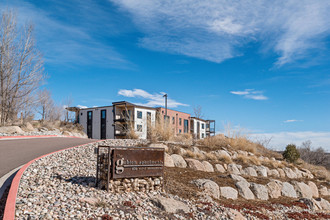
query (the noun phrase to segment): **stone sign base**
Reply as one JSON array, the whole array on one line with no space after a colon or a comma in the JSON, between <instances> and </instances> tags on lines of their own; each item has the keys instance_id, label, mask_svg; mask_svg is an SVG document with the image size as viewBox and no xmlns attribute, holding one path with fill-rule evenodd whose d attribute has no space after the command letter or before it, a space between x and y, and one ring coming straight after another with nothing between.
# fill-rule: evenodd
<instances>
[{"instance_id":1,"label":"stone sign base","mask_svg":"<svg viewBox=\"0 0 330 220\"><path fill-rule=\"evenodd\" d=\"M110 180L109 185L109 192L117 193L130 192L134 191L138 192L161 191L163 190L163 177L150 177L148 178L127 178L114 180ZM101 180L100 185L101 188L106 188L107 186L106 182L105 180Z\"/></svg>"}]
</instances>

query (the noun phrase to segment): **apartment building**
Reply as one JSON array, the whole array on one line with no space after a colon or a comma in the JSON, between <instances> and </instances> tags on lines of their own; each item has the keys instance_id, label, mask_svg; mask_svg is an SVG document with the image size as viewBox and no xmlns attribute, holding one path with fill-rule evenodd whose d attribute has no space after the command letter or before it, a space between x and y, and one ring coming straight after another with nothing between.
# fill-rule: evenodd
<instances>
[{"instance_id":1,"label":"apartment building","mask_svg":"<svg viewBox=\"0 0 330 220\"><path fill-rule=\"evenodd\" d=\"M181 112L179 111L168 109L164 109L166 108L158 107L157 110L158 114L162 115L163 119L165 119L168 125L170 125L173 129L176 135L179 134L185 133L189 133L190 121L190 114Z\"/></svg>"},{"instance_id":2,"label":"apartment building","mask_svg":"<svg viewBox=\"0 0 330 220\"><path fill-rule=\"evenodd\" d=\"M159 116L163 119L165 119L166 124L172 127L176 135L187 133L191 133L194 138L201 139L215 134L215 120L206 120L194 117L187 113L161 107L157 108L153 108L144 106L136 105L132 103L124 101L114 102L113 101L112 106L107 106L81 109L76 107L71 107L67 108L68 111L72 111L76 113L76 122L82 125L85 133L87 134L89 138L98 139L120 139L127 138L127 132L133 128L135 134L141 139L148 139L148 132L151 126L155 125L156 121Z\"/></svg>"}]
</instances>

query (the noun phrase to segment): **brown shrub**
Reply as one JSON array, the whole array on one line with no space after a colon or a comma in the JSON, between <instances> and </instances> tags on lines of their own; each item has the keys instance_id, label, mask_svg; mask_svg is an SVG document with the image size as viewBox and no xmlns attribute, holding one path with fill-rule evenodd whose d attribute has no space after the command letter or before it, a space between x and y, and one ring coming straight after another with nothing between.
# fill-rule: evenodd
<instances>
[{"instance_id":1,"label":"brown shrub","mask_svg":"<svg viewBox=\"0 0 330 220\"><path fill-rule=\"evenodd\" d=\"M212 153L206 153L205 157L207 157L205 158L212 161L216 161L219 159Z\"/></svg>"},{"instance_id":2,"label":"brown shrub","mask_svg":"<svg viewBox=\"0 0 330 220\"><path fill-rule=\"evenodd\" d=\"M224 155L220 157L218 157L218 160L223 162L224 163L228 164L232 163L232 159L229 157Z\"/></svg>"},{"instance_id":3,"label":"brown shrub","mask_svg":"<svg viewBox=\"0 0 330 220\"><path fill-rule=\"evenodd\" d=\"M159 141L168 141L173 140L173 138L175 134L173 129L169 124L168 122L164 121L163 117L158 117L155 123L148 123L148 127L150 128L148 131L148 140L149 138L152 143L155 143Z\"/></svg>"},{"instance_id":4,"label":"brown shrub","mask_svg":"<svg viewBox=\"0 0 330 220\"><path fill-rule=\"evenodd\" d=\"M316 177L322 180L330 181L330 173L325 167L321 166L320 166L309 164L303 161L299 166L299 167L307 169Z\"/></svg>"}]
</instances>

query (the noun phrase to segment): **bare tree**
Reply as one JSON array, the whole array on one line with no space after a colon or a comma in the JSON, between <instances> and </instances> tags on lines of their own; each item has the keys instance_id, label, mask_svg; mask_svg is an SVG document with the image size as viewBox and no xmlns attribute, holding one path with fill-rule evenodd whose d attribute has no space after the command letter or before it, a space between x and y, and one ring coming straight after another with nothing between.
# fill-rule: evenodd
<instances>
[{"instance_id":1,"label":"bare tree","mask_svg":"<svg viewBox=\"0 0 330 220\"><path fill-rule=\"evenodd\" d=\"M309 139L308 141L303 142L301 147L299 149L300 154L302 159L308 163L316 165L320 165L325 166L329 168L330 166L330 158L327 154L322 147L320 147L314 150L311 149L312 143Z\"/></svg>"},{"instance_id":2,"label":"bare tree","mask_svg":"<svg viewBox=\"0 0 330 220\"><path fill-rule=\"evenodd\" d=\"M64 109L67 107L71 107L73 103L73 99L71 95L71 94L67 97L66 98L63 103ZM67 111L69 110L64 110L66 111L65 114L65 121L67 121L67 122L71 120L71 121L75 118L75 114L72 112Z\"/></svg>"},{"instance_id":3,"label":"bare tree","mask_svg":"<svg viewBox=\"0 0 330 220\"><path fill-rule=\"evenodd\" d=\"M200 118L200 119L204 117L204 115L202 111L202 107L199 105L193 107L194 117L199 118Z\"/></svg>"},{"instance_id":4,"label":"bare tree","mask_svg":"<svg viewBox=\"0 0 330 220\"><path fill-rule=\"evenodd\" d=\"M41 119L44 120L48 119L51 111L54 105L53 100L52 100L50 91L46 89L42 89L44 90L39 90L37 94L37 97L39 105L37 109L37 112L41 115Z\"/></svg>"},{"instance_id":5,"label":"bare tree","mask_svg":"<svg viewBox=\"0 0 330 220\"><path fill-rule=\"evenodd\" d=\"M16 15L11 11L4 11L1 16L0 27L0 118L0 123L3 125L13 118L17 117L18 112L25 106L27 102L31 102L31 98L33 97L33 93L39 86L44 77L43 61L40 52L36 49L34 36L33 35L33 25L26 25L22 28L18 27L16 20Z\"/></svg>"}]
</instances>

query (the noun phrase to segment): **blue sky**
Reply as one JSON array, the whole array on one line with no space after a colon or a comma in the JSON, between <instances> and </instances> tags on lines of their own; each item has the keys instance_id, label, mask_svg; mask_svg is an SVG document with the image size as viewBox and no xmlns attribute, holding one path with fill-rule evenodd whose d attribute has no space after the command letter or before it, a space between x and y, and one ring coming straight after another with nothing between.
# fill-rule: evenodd
<instances>
[{"instance_id":1,"label":"blue sky","mask_svg":"<svg viewBox=\"0 0 330 220\"><path fill-rule=\"evenodd\" d=\"M0 3L1 10L8 8L14 9L17 13L20 24L31 22L35 24L35 33L38 47L44 56L48 79L44 86L50 89L55 100L59 103L71 94L75 105L86 106L95 106L110 105L114 101L124 100L150 106L158 106L163 104L162 93L169 94L169 107L192 114L194 106L201 105L206 119L216 119L217 131L223 131L223 124L231 122L233 130L243 128L253 139L262 140L272 137L269 147L282 150L286 144L293 143L300 145L302 141L311 140L314 147L322 146L330 151L330 27L330 1L316 1L293 0L289 1L258 1L183 0L179 1L127 0L79 0L58 1L54 0L42 1L5 0Z\"/></svg>"}]
</instances>

